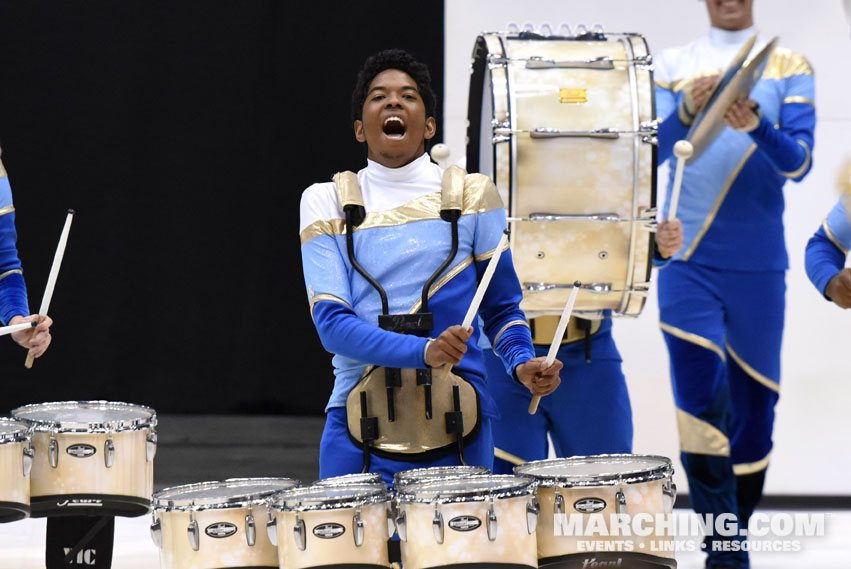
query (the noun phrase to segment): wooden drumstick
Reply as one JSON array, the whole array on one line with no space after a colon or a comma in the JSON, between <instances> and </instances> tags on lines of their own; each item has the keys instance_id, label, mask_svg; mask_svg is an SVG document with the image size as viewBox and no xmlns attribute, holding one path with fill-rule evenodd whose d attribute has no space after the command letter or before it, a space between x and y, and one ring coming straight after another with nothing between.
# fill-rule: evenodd
<instances>
[{"instance_id":1,"label":"wooden drumstick","mask_svg":"<svg viewBox=\"0 0 851 569\"><path fill-rule=\"evenodd\" d=\"M692 144L685 140L681 140L674 144L673 152L677 159L674 182L669 210L667 220L672 220L676 218L676 214L680 193L685 162L693 155L693 148Z\"/></svg>"},{"instance_id":2,"label":"wooden drumstick","mask_svg":"<svg viewBox=\"0 0 851 569\"><path fill-rule=\"evenodd\" d=\"M65 249L71 224L74 214L74 210L69 209L63 229L61 233L59 241L47 282L40 309L38 313L37 323L42 323L47 315L52 297ZM25 367L29 369L33 366L34 356L28 355L25 362ZM33 336L33 340L40 332L36 331Z\"/></svg>"},{"instance_id":3,"label":"wooden drumstick","mask_svg":"<svg viewBox=\"0 0 851 569\"><path fill-rule=\"evenodd\" d=\"M548 368L555 361L555 357L559 348L574 307L576 297L581 286L581 281L576 281L563 311L546 358L546 364ZM528 413L533 416L536 412L542 396L538 395L534 395L528 409Z\"/></svg>"},{"instance_id":4,"label":"wooden drumstick","mask_svg":"<svg viewBox=\"0 0 851 569\"><path fill-rule=\"evenodd\" d=\"M9 334L32 327L36 327L38 323L36 320L31 322L26 322L8 326L0 327L0 336Z\"/></svg>"},{"instance_id":5,"label":"wooden drumstick","mask_svg":"<svg viewBox=\"0 0 851 569\"><path fill-rule=\"evenodd\" d=\"M461 326L466 329L470 327L475 316L494 273L502 252L507 243L509 232L507 228L503 233L493 255L490 260L475 293L474 297L468 309ZM444 377L448 377L453 366L444 364Z\"/></svg>"}]
</instances>

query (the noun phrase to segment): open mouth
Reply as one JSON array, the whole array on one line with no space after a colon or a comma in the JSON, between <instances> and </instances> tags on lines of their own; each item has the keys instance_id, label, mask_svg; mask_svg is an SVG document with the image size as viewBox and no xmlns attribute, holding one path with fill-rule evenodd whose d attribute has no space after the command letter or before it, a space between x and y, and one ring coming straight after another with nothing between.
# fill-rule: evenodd
<instances>
[{"instance_id":1,"label":"open mouth","mask_svg":"<svg viewBox=\"0 0 851 569\"><path fill-rule=\"evenodd\" d=\"M395 116L391 116L384 121L382 129L385 135L390 138L400 138L404 137L406 130L406 126L403 120L399 117Z\"/></svg>"}]
</instances>

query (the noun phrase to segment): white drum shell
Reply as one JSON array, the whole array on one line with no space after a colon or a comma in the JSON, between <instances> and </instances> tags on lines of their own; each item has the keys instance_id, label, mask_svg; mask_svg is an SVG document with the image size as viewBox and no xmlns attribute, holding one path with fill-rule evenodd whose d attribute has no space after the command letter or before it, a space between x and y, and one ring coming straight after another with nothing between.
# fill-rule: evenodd
<instances>
[{"instance_id":1,"label":"white drum shell","mask_svg":"<svg viewBox=\"0 0 851 569\"><path fill-rule=\"evenodd\" d=\"M28 446L26 442L7 442L0 445L0 502L8 502L29 505L30 501L30 478L24 475L24 448Z\"/></svg>"}]
</instances>

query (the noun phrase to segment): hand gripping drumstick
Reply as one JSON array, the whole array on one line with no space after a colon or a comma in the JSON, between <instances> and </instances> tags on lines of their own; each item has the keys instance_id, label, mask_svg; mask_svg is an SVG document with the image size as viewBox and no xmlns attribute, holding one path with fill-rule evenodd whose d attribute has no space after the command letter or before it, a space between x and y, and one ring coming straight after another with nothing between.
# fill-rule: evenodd
<instances>
[{"instance_id":1,"label":"hand gripping drumstick","mask_svg":"<svg viewBox=\"0 0 851 569\"><path fill-rule=\"evenodd\" d=\"M667 220L671 220L675 219L676 215L681 187L685 161L691 157L693 153L693 146L687 140L681 140L674 144L673 152L677 159L673 189Z\"/></svg>"},{"instance_id":2,"label":"hand gripping drumstick","mask_svg":"<svg viewBox=\"0 0 851 569\"><path fill-rule=\"evenodd\" d=\"M576 297L581 286L581 281L575 281L571 293L563 311L546 358L546 364L548 368L554 362L556 354L560 345L572 313ZM540 395L534 395L527 412L532 416L536 413L541 397Z\"/></svg>"},{"instance_id":3,"label":"hand gripping drumstick","mask_svg":"<svg viewBox=\"0 0 851 569\"><path fill-rule=\"evenodd\" d=\"M503 233L494 253L489 262L465 316L461 326L466 329L471 326L473 320L477 312L497 265L502 252L507 243L509 232L507 228ZM444 376L448 377L453 365L444 365Z\"/></svg>"},{"instance_id":4,"label":"hand gripping drumstick","mask_svg":"<svg viewBox=\"0 0 851 569\"><path fill-rule=\"evenodd\" d=\"M41 323L47 315L61 263L63 258L69 232L74 213L74 210L69 209L63 229L61 233L59 241L50 272L39 312L37 322ZM28 355L25 362L25 367L29 369L32 367L34 360L33 356ZM38 334L37 330L33 336L34 339Z\"/></svg>"},{"instance_id":5,"label":"hand gripping drumstick","mask_svg":"<svg viewBox=\"0 0 851 569\"><path fill-rule=\"evenodd\" d=\"M0 336L9 334L32 327L36 327L38 323L36 320L31 322L26 322L18 324L2 327L0 327Z\"/></svg>"}]
</instances>

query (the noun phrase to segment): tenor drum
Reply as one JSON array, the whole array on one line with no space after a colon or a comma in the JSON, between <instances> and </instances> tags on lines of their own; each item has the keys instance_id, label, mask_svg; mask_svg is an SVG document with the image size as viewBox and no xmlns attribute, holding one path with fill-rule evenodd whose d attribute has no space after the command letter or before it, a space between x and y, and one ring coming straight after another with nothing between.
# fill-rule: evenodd
<instances>
[{"instance_id":1,"label":"tenor drum","mask_svg":"<svg viewBox=\"0 0 851 569\"><path fill-rule=\"evenodd\" d=\"M516 474L535 478L538 482L537 497L541 510L541 517L537 530L538 555L540 568L551 565L565 568L584 567L589 559L601 561L627 557L631 559L630 567L676 567L671 531L655 530L656 515L671 514L676 490L672 482L673 470L670 459L658 456L622 454L563 458L535 461L513 468ZM626 514L629 520L640 514L644 517L641 523L649 535L640 536L635 533L626 536L613 525L613 514ZM590 520L590 516L602 516L595 520ZM629 540L629 547L623 540Z\"/></svg>"},{"instance_id":2,"label":"tenor drum","mask_svg":"<svg viewBox=\"0 0 851 569\"><path fill-rule=\"evenodd\" d=\"M315 481L312 485L319 486L336 486L351 485L374 484L385 484L380 473L355 473L350 474L326 478Z\"/></svg>"},{"instance_id":3,"label":"tenor drum","mask_svg":"<svg viewBox=\"0 0 851 569\"><path fill-rule=\"evenodd\" d=\"M280 493L270 500L270 508L274 511L280 567L289 569L349 567L362 569L390 567L388 548L388 518L390 498L384 483L376 484L347 484L336 486L312 486Z\"/></svg>"},{"instance_id":4,"label":"tenor drum","mask_svg":"<svg viewBox=\"0 0 851 569\"><path fill-rule=\"evenodd\" d=\"M95 401L32 404L12 410L12 417L30 425L33 431L32 439L35 453L31 475L31 508L33 517L74 515L137 516L148 512L153 488L153 462L156 451L156 412L145 406L117 402Z\"/></svg>"},{"instance_id":5,"label":"tenor drum","mask_svg":"<svg viewBox=\"0 0 851 569\"><path fill-rule=\"evenodd\" d=\"M267 500L276 493L298 487L299 481L287 478L246 478L191 484L164 489L155 493L152 498L154 520L151 531L154 542L160 549L160 567L166 569L278 568L278 550L265 529L268 517Z\"/></svg>"},{"instance_id":6,"label":"tenor drum","mask_svg":"<svg viewBox=\"0 0 851 569\"><path fill-rule=\"evenodd\" d=\"M513 260L524 291L521 307L528 315L561 314L575 280L582 283L573 310L593 317L607 311L636 317L643 308L650 282L655 211L657 129L651 59L645 39L637 34L590 34L574 37L489 33L477 37L474 50L468 110L467 170L492 176L506 206L510 224Z\"/></svg>"},{"instance_id":7,"label":"tenor drum","mask_svg":"<svg viewBox=\"0 0 851 569\"><path fill-rule=\"evenodd\" d=\"M397 527L401 541L402 565L407 569L463 567L492 568L537 568L535 528L537 522L538 508L534 496L536 485L534 478L505 475L480 475L463 478L455 478L414 483L398 488L396 497L398 510Z\"/></svg>"},{"instance_id":8,"label":"tenor drum","mask_svg":"<svg viewBox=\"0 0 851 569\"><path fill-rule=\"evenodd\" d=\"M17 521L30 515L30 475L33 459L33 452L30 427L26 424L9 418L0 418L0 523Z\"/></svg>"},{"instance_id":9,"label":"tenor drum","mask_svg":"<svg viewBox=\"0 0 851 569\"><path fill-rule=\"evenodd\" d=\"M398 472L394 476L394 488L398 488L417 483L464 477L486 475L490 475L491 471L485 467L469 465L471 466L442 466L412 469Z\"/></svg>"}]
</instances>

